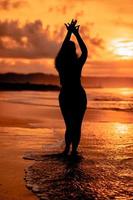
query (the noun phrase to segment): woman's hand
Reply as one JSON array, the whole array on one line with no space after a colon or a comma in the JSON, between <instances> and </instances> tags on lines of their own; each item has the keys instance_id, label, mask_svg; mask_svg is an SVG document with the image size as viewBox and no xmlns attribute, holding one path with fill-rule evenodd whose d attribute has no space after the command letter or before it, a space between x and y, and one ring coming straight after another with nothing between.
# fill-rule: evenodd
<instances>
[{"instance_id":1,"label":"woman's hand","mask_svg":"<svg viewBox=\"0 0 133 200\"><path fill-rule=\"evenodd\" d=\"M77 25L76 27L77 20L74 20L72 19L71 23L69 23L65 24L66 27L68 31L74 34L78 33L79 29L79 26L81 25Z\"/></svg>"}]
</instances>

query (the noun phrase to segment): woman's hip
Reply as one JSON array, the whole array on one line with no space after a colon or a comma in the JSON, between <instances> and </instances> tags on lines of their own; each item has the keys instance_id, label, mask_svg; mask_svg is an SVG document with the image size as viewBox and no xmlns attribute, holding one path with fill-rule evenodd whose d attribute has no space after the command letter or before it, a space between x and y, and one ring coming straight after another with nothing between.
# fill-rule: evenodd
<instances>
[{"instance_id":1,"label":"woman's hip","mask_svg":"<svg viewBox=\"0 0 133 200\"><path fill-rule=\"evenodd\" d=\"M62 106L64 107L68 107L68 109L77 109L81 108L81 109L86 107L87 103L87 99L85 91L83 88L81 88L77 91L70 91L72 92L65 91L61 89L59 96L59 100L61 108Z\"/></svg>"}]
</instances>

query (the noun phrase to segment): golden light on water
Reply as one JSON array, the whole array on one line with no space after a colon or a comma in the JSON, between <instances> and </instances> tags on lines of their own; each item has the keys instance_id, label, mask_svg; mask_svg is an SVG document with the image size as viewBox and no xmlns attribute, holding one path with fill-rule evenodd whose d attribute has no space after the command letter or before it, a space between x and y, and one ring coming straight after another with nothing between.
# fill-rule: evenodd
<instances>
[{"instance_id":1,"label":"golden light on water","mask_svg":"<svg viewBox=\"0 0 133 200\"><path fill-rule=\"evenodd\" d=\"M133 57L133 41L131 41L128 39L116 39L118 40L113 40L111 43L111 49L113 53L114 54L119 57L123 58L124 59L129 59Z\"/></svg>"},{"instance_id":2,"label":"golden light on water","mask_svg":"<svg viewBox=\"0 0 133 200\"><path fill-rule=\"evenodd\" d=\"M115 123L114 126L115 132L119 135L127 134L128 132L128 128L127 124L119 123Z\"/></svg>"},{"instance_id":3,"label":"golden light on water","mask_svg":"<svg viewBox=\"0 0 133 200\"><path fill-rule=\"evenodd\" d=\"M133 89L131 88L119 88L120 95L121 94L125 96L132 95L133 95Z\"/></svg>"}]
</instances>

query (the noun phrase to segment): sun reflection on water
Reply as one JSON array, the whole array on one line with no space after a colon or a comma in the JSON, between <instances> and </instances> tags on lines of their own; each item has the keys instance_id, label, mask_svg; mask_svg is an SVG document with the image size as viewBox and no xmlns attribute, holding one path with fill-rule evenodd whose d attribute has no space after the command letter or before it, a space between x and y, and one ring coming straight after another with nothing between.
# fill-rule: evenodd
<instances>
[{"instance_id":1,"label":"sun reflection on water","mask_svg":"<svg viewBox=\"0 0 133 200\"><path fill-rule=\"evenodd\" d=\"M114 129L117 134L119 135L128 134L128 130L129 132L127 124L119 123L115 123L114 125Z\"/></svg>"},{"instance_id":2,"label":"sun reflection on water","mask_svg":"<svg viewBox=\"0 0 133 200\"><path fill-rule=\"evenodd\" d=\"M119 90L121 94L126 96L131 95L133 95L133 89L131 88L119 88Z\"/></svg>"}]
</instances>

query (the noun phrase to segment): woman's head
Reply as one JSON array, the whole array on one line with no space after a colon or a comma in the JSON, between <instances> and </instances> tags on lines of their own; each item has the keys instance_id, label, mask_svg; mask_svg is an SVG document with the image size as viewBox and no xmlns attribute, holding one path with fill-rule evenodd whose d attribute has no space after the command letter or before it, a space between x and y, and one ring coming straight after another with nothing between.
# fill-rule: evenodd
<instances>
[{"instance_id":1,"label":"woman's head","mask_svg":"<svg viewBox=\"0 0 133 200\"><path fill-rule=\"evenodd\" d=\"M73 41L69 41L64 44L66 45L63 45L63 49L62 47L58 54L55 61L55 65L58 70L61 66L65 65L64 66L68 64L70 64L70 65L76 62L74 61L77 60L77 57L75 43Z\"/></svg>"},{"instance_id":2,"label":"woman's head","mask_svg":"<svg viewBox=\"0 0 133 200\"><path fill-rule=\"evenodd\" d=\"M76 53L76 49L75 44L73 41L68 41L65 46L63 50L65 52L63 52L65 57L68 59L73 57L77 57Z\"/></svg>"}]
</instances>

